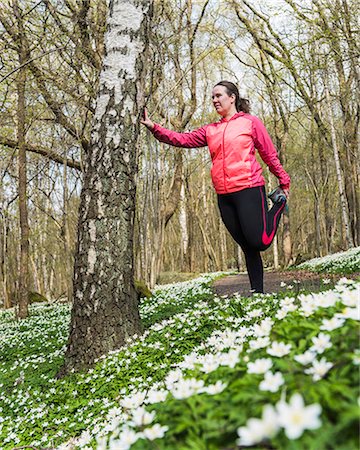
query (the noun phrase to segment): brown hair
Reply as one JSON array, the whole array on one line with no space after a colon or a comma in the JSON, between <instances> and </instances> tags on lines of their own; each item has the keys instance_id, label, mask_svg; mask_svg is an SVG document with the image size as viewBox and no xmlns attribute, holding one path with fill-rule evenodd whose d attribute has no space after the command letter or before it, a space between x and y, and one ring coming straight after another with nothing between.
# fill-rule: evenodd
<instances>
[{"instance_id":1,"label":"brown hair","mask_svg":"<svg viewBox=\"0 0 360 450\"><path fill-rule=\"evenodd\" d=\"M227 95L231 96L233 94L236 98L235 105L237 112L242 111L246 113L250 113L250 103L248 99L242 98L240 96L237 86L233 83L232 82L223 80L223 81L218 82L215 86L225 86Z\"/></svg>"}]
</instances>

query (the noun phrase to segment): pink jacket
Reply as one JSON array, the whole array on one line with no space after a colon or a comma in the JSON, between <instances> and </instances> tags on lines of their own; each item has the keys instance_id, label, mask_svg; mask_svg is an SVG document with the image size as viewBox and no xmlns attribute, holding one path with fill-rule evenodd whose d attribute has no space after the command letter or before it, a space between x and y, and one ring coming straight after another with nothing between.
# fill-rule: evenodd
<instances>
[{"instance_id":1,"label":"pink jacket","mask_svg":"<svg viewBox=\"0 0 360 450\"><path fill-rule=\"evenodd\" d=\"M251 187L261 186L265 184L261 166L255 156L255 149L257 149L262 159L268 166L270 170L279 180L280 186L285 189L289 189L290 183L290 178L281 165L276 150L264 125L259 118L243 112L238 112L229 119L222 118L219 122L209 124L190 132L178 133L162 127L158 124L154 124L153 134L160 141L178 147L191 148L208 146L212 160L211 176L214 187L218 194L230 193Z\"/></svg>"}]
</instances>

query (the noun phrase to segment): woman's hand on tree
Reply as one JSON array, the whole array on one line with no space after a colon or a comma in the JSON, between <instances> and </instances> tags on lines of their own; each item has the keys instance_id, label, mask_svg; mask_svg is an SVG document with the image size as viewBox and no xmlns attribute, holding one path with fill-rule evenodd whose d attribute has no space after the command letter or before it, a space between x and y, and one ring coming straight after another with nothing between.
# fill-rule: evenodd
<instances>
[{"instance_id":1,"label":"woman's hand on tree","mask_svg":"<svg viewBox=\"0 0 360 450\"><path fill-rule=\"evenodd\" d=\"M154 127L154 123L149 119L146 108L144 106L143 112L143 116L140 120L141 123L145 125L148 129L152 130Z\"/></svg>"}]
</instances>

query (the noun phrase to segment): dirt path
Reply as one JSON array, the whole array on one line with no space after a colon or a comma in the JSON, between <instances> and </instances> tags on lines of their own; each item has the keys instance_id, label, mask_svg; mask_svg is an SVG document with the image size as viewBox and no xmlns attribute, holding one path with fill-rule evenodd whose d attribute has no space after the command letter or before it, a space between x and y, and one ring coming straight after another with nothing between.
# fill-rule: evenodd
<instances>
[{"instance_id":1,"label":"dirt path","mask_svg":"<svg viewBox=\"0 0 360 450\"><path fill-rule=\"evenodd\" d=\"M287 286L293 286L293 290L302 289L306 289L315 292L319 291L321 286L323 285L322 280L325 279L329 279L335 282L343 276L338 274L318 274L306 271L270 271L264 273L264 288L266 293L279 292L290 288L280 285L285 282ZM220 279L214 282L213 287L215 293L220 296L223 295L231 295L237 292L244 296L249 296L250 287L248 277L246 273L242 273L235 275L231 275ZM347 278L360 278L360 273L358 272L347 276Z\"/></svg>"}]
</instances>

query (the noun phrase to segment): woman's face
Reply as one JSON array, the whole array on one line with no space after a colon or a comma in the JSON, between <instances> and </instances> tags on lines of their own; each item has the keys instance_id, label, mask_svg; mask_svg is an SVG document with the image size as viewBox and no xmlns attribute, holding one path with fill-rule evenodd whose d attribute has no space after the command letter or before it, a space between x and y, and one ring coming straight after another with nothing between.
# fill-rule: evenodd
<instances>
[{"instance_id":1,"label":"woman's face","mask_svg":"<svg viewBox=\"0 0 360 450\"><path fill-rule=\"evenodd\" d=\"M218 114L222 116L226 116L235 106L235 102L236 98L234 94L230 96L227 94L225 86L218 85L213 88L212 94L212 98L213 104Z\"/></svg>"}]
</instances>

